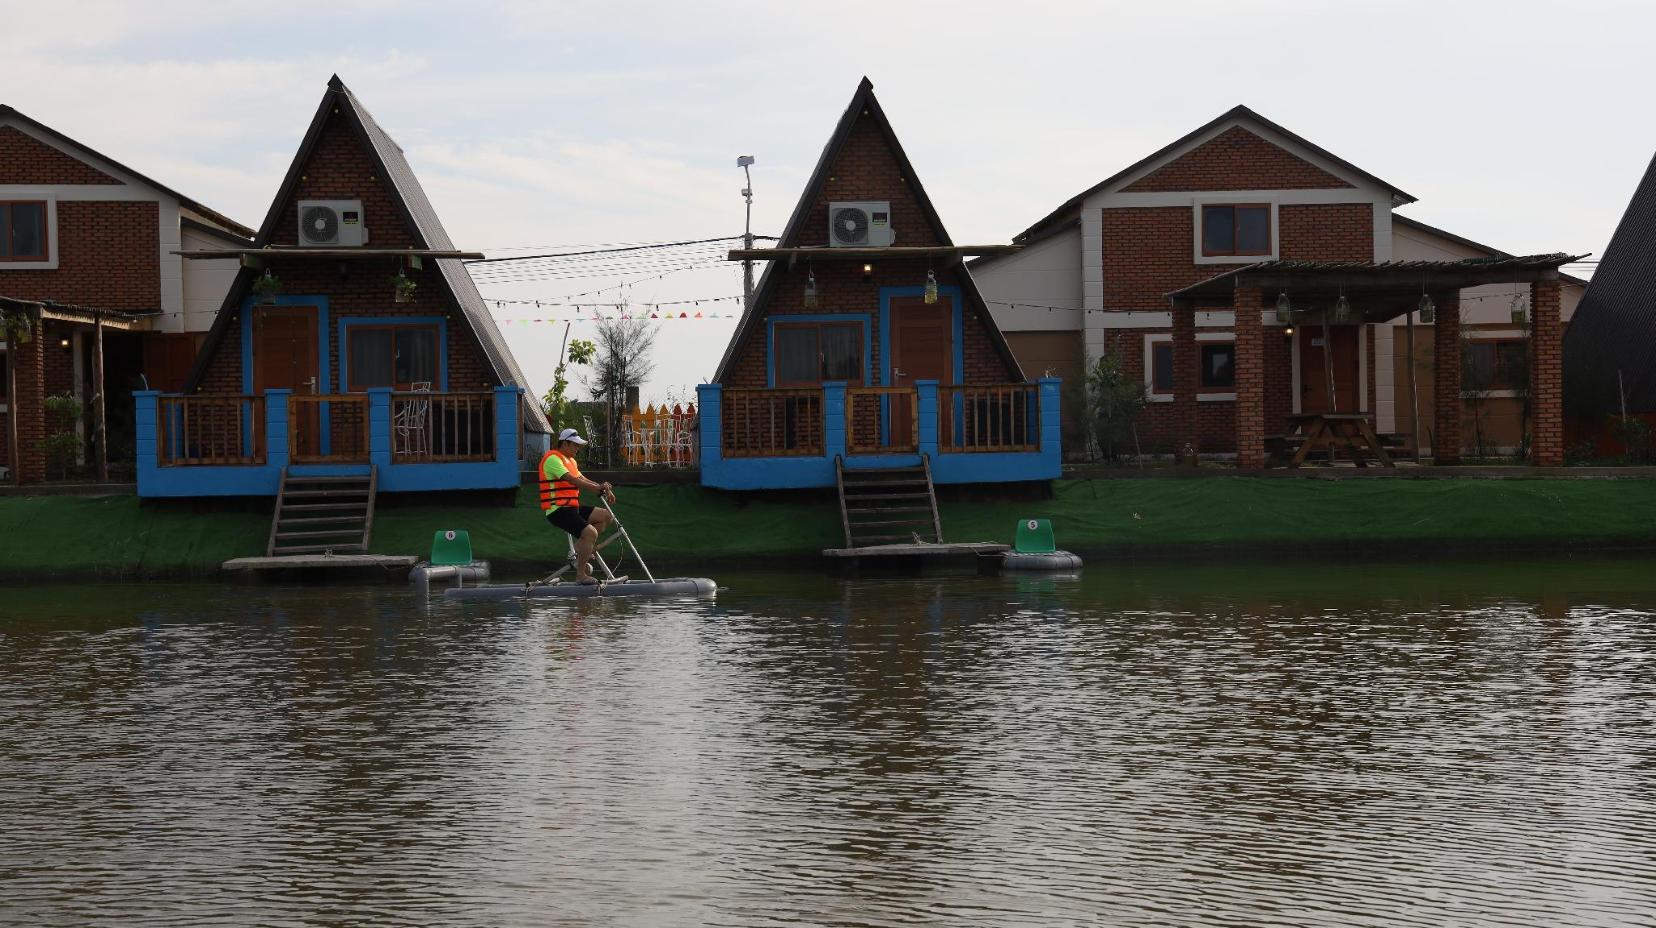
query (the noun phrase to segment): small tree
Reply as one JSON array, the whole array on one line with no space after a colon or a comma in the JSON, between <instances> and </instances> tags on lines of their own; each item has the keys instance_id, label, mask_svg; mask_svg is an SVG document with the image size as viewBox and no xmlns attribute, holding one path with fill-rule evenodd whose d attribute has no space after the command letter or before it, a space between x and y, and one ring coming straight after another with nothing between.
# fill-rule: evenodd
<instances>
[{"instance_id":1,"label":"small tree","mask_svg":"<svg viewBox=\"0 0 1656 928\"><path fill-rule=\"evenodd\" d=\"M560 350L560 362L555 371L553 385L542 398L542 407L555 432L567 427L577 427L573 420L575 416L573 409L574 403L566 395L569 384L566 374L569 364L589 365L598 350L594 342L580 339L569 341L569 324L566 323L563 345Z\"/></svg>"},{"instance_id":2,"label":"small tree","mask_svg":"<svg viewBox=\"0 0 1656 928\"><path fill-rule=\"evenodd\" d=\"M1119 349L1109 349L1091 365L1086 375L1086 426L1089 440L1107 460L1115 460L1127 452L1130 442L1137 445L1136 420L1148 402L1148 388L1143 380L1128 375Z\"/></svg>"},{"instance_id":3,"label":"small tree","mask_svg":"<svg viewBox=\"0 0 1656 928\"><path fill-rule=\"evenodd\" d=\"M611 317L597 322L596 348L592 374L587 383L594 398L604 402L608 417L611 457L616 453L615 437L619 429L615 426L625 412L628 389L640 387L653 371L654 363L650 356L659 330L650 327L646 319L624 319ZM621 314L625 314L624 304Z\"/></svg>"},{"instance_id":4,"label":"small tree","mask_svg":"<svg viewBox=\"0 0 1656 928\"><path fill-rule=\"evenodd\" d=\"M1491 358L1478 350L1469 330L1463 329L1461 335L1461 394L1463 399L1471 401L1474 446L1476 456L1481 459L1488 457L1484 427L1484 404L1492 390L1496 375L1495 364Z\"/></svg>"},{"instance_id":5,"label":"small tree","mask_svg":"<svg viewBox=\"0 0 1656 928\"><path fill-rule=\"evenodd\" d=\"M75 462L83 446L82 439L75 431L75 424L81 417L83 410L82 404L71 394L65 393L47 397L43 403L47 427L51 430L41 444L49 467L55 467L61 480L67 477L69 468Z\"/></svg>"}]
</instances>

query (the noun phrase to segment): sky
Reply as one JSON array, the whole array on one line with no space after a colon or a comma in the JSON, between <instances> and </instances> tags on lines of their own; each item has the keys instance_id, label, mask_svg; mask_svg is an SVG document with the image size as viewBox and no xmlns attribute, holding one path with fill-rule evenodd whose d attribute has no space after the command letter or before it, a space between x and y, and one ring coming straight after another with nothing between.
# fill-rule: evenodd
<instances>
[{"instance_id":1,"label":"sky","mask_svg":"<svg viewBox=\"0 0 1656 928\"><path fill-rule=\"evenodd\" d=\"M101 2L0 0L0 52L11 74L0 100L250 227L259 225L331 75L337 73L403 148L457 247L503 256L741 235L744 219L737 154L754 154L753 232L778 235L856 83L867 75L955 242L1003 243L1067 199L1240 103L1420 198L1399 212L1510 252L1602 252L1656 146L1649 37L1656 34L1656 5L1628 2L1533 3L1454 0L1375 2L923 2L839 0L830 4L667 2ZM534 262L532 271L477 273L486 299L667 302L704 318L662 323L646 399L687 399L712 373L735 325L741 274L718 245L587 262ZM576 310L509 306L496 314L535 391L550 385L564 325L518 323ZM591 321L577 321L570 337L592 337Z\"/></svg>"}]
</instances>

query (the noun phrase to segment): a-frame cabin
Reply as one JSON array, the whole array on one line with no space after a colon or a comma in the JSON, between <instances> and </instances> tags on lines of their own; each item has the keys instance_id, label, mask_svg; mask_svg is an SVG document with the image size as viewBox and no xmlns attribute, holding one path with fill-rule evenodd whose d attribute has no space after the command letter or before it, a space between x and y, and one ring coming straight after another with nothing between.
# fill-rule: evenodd
<instances>
[{"instance_id":1,"label":"a-frame cabin","mask_svg":"<svg viewBox=\"0 0 1656 928\"><path fill-rule=\"evenodd\" d=\"M961 260L963 256L1009 251L1013 246L960 247L952 242L865 77L842 115L776 247L730 255L769 262L711 383L700 386L702 484L729 490L834 486L846 471L922 466L936 483L1002 482L1052 479L1059 475L1058 380L1027 381Z\"/></svg>"},{"instance_id":2,"label":"a-frame cabin","mask_svg":"<svg viewBox=\"0 0 1656 928\"><path fill-rule=\"evenodd\" d=\"M137 393L139 496L276 495L286 475L314 478L370 477L382 492L516 487L522 460L551 430L538 405L524 395L525 380L463 263L468 254L455 249L399 147L337 77L333 77L251 248L183 253L186 259L239 261L241 267L196 359L185 394Z\"/></svg>"}]
</instances>

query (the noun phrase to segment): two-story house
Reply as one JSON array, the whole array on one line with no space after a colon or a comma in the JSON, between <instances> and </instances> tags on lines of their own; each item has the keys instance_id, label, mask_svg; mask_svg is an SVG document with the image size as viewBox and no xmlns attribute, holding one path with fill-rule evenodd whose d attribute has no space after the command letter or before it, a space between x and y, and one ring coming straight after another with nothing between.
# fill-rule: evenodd
<instances>
[{"instance_id":1,"label":"two-story house","mask_svg":"<svg viewBox=\"0 0 1656 928\"><path fill-rule=\"evenodd\" d=\"M1222 308L1194 313L1199 381L1193 441L1174 411L1175 338L1170 294L1232 270L1267 262L1382 264L1401 262L1448 263L1513 256L1397 214L1397 208L1416 201L1410 194L1240 105L1066 201L1015 238L1023 250L974 260L971 272L1024 369L1080 383L1085 366L1109 350L1146 385L1150 402L1139 424L1144 452L1174 452L1187 442L1206 454L1228 455L1236 450L1236 355L1233 313ZM1406 314L1384 321L1344 320L1324 331L1266 313L1262 352L1266 432L1285 431L1289 415L1322 411L1371 414L1379 432L1413 437L1415 421L1432 418L1434 334L1416 316L1414 397L1411 402ZM1469 286L1458 291L1466 362L1460 388L1477 407L1462 414L1461 442L1508 448L1520 444L1524 428L1520 364L1530 299L1529 287L1504 283ZM1585 282L1565 276L1559 281L1563 320L1572 314ZM1428 448L1435 430L1426 424L1420 442Z\"/></svg>"},{"instance_id":2,"label":"two-story house","mask_svg":"<svg viewBox=\"0 0 1656 928\"><path fill-rule=\"evenodd\" d=\"M7 374L0 384L0 469L13 481L36 482L46 478L48 460L42 445L48 432L62 425L46 421L44 397L70 394L88 411L72 426L85 442L75 461L132 459L132 390L147 386L179 389L237 271L234 261L184 262L180 250L247 245L252 230L8 106L0 105L0 304L13 324L11 344L0 331L0 350ZM96 442L101 410L106 417L103 443Z\"/></svg>"}]
</instances>

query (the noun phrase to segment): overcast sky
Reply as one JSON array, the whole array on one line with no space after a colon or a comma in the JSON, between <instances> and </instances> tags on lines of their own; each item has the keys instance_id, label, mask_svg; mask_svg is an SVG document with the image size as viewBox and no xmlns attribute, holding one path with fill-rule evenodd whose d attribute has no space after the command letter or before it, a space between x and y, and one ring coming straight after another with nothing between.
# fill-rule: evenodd
<instances>
[{"instance_id":1,"label":"overcast sky","mask_svg":"<svg viewBox=\"0 0 1656 928\"><path fill-rule=\"evenodd\" d=\"M736 154L756 155L754 231L779 233L823 144L862 76L867 75L957 243L1004 242L1065 199L1240 103L1420 198L1405 214L1511 252L1601 252L1656 147L1651 50L1656 11L1640 3L1477 2L904 3L480 2L4 2L5 103L253 227L263 216L331 74L337 72L403 147L457 245L493 254L740 234L743 218ZM701 250L676 261L618 260L597 277L571 279L543 270L538 279L484 285L485 297L552 300L699 263L629 289L636 302L739 295L740 274ZM646 393L684 395L711 374L735 320L663 323L657 374ZM506 324L505 331L537 391L549 384L561 326ZM734 301L700 308L735 313Z\"/></svg>"}]
</instances>

